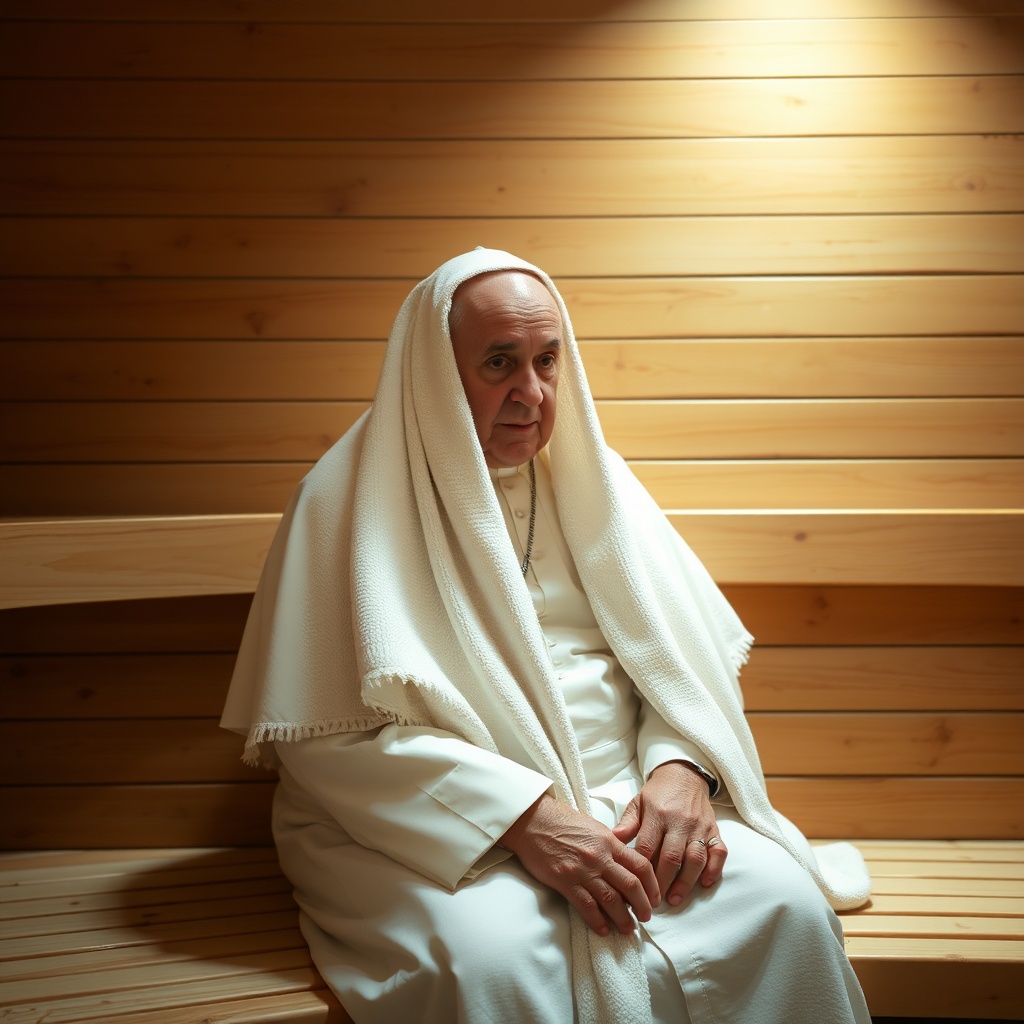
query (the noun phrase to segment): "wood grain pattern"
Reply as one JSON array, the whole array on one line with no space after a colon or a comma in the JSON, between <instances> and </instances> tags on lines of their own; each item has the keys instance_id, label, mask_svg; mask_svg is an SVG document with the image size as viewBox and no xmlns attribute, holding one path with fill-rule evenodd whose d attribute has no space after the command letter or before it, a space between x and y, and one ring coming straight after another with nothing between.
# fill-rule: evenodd
<instances>
[{"instance_id":1,"label":"wood grain pattern","mask_svg":"<svg viewBox=\"0 0 1024 1024\"><path fill-rule=\"evenodd\" d=\"M767 774L794 776L875 776L1005 776L1024 775L1024 715L1005 712L973 712L933 714L903 713L828 713L806 712L795 714L775 712L750 714L749 721Z\"/></svg>"},{"instance_id":2,"label":"wood grain pattern","mask_svg":"<svg viewBox=\"0 0 1024 1024\"><path fill-rule=\"evenodd\" d=\"M1024 588L1005 587L847 586L777 586L724 584L723 592L761 644L806 646L853 645L868 647L899 645L1024 645ZM0 610L0 651L10 655L91 653L204 652L237 652L252 595L242 594L184 598L102 602Z\"/></svg>"},{"instance_id":3,"label":"wood grain pattern","mask_svg":"<svg viewBox=\"0 0 1024 1024\"><path fill-rule=\"evenodd\" d=\"M1024 776L1024 714L1007 712L869 713L807 711L798 713L764 712L750 714L749 719L766 774L800 776ZM241 762L242 739L218 728L217 719L174 719L170 717L151 720L61 720L0 723L0 772L8 785L60 785L254 782L261 775Z\"/></svg>"},{"instance_id":4,"label":"wood grain pattern","mask_svg":"<svg viewBox=\"0 0 1024 1024\"><path fill-rule=\"evenodd\" d=\"M340 7L332 0L293 0L285 7L273 0L153 0L141 7L128 0L91 0L86 8L74 0L1 0L0 17L17 20L65 21L71 19L97 23L127 21L268 22L272 23L313 22L414 22L425 18L418 0L379 0L371 9ZM692 0L682 9L674 0L646 0L629 5L629 19L652 21L675 20L754 20L826 18L905 18L934 17L937 9L936 0L778 0L768 8L757 0ZM543 0L524 0L512 10L482 8L472 0L443 0L430 6L430 20L439 22L472 20L481 22L552 21L618 21L623 17L620 8L603 0L559 0L557 6ZM977 15L1020 15L1019 0L971 0L970 13ZM948 12L948 5L938 5L943 14Z\"/></svg>"},{"instance_id":5,"label":"wood grain pattern","mask_svg":"<svg viewBox=\"0 0 1024 1024\"><path fill-rule=\"evenodd\" d=\"M993 512L734 512L669 512L669 519L720 583L773 584L907 584L1020 586L1024 581L1024 521L1018 514ZM252 592L279 518L271 513L242 516L158 517L10 522L0 524L0 563L5 580L0 607Z\"/></svg>"},{"instance_id":6,"label":"wood grain pattern","mask_svg":"<svg viewBox=\"0 0 1024 1024\"><path fill-rule=\"evenodd\" d=\"M757 645L741 677L747 712L776 711L1024 711L1024 689L1019 685L1024 672L1024 647L997 647L858 646L780 647Z\"/></svg>"},{"instance_id":7,"label":"wood grain pattern","mask_svg":"<svg viewBox=\"0 0 1024 1024\"><path fill-rule=\"evenodd\" d=\"M608 443L626 459L749 459L1019 457L1024 454L1024 399L899 399L848 400L654 401L598 402L598 414ZM3 440L0 451L5 462L139 462L311 461L320 457L366 410L365 402L142 403L37 403L5 406L0 413Z\"/></svg>"},{"instance_id":8,"label":"wood grain pattern","mask_svg":"<svg viewBox=\"0 0 1024 1024\"><path fill-rule=\"evenodd\" d=\"M676 338L822 336L831 326L840 335L947 334L1020 334L1024 329L1024 274L974 276L776 277L601 279L563 278L559 287L581 338ZM6 308L3 336L14 339L195 339L359 339L387 337L398 309L415 282L330 280L274 281L62 279L9 279L0 281L0 300Z\"/></svg>"},{"instance_id":9,"label":"wood grain pattern","mask_svg":"<svg viewBox=\"0 0 1024 1024\"><path fill-rule=\"evenodd\" d=\"M825 78L666 78L644 65L647 82L614 76L608 81L480 82L475 67L466 83L295 81L293 72L251 55L239 70L245 81L232 81L141 79L127 88L117 79L0 80L0 101L5 137L28 139L201 139L248 140L732 138L832 135L927 135L1018 132L1024 129L1024 77L979 70L987 62L1006 69L1014 64L991 53L980 58L974 75L957 72L915 77ZM196 48L187 45L167 52L173 67ZM793 73L782 63L760 63L762 74ZM339 53L337 73L361 62L353 54ZM286 76L288 81L251 81L260 71ZM487 64L487 72L507 77L509 65ZM160 25L160 36L173 35L173 26ZM223 53L211 54L218 67L224 67ZM90 53L77 38L75 53ZM572 76L559 62L556 73ZM309 27L320 37L323 26ZM392 28L377 26L388 37Z\"/></svg>"},{"instance_id":10,"label":"wood grain pattern","mask_svg":"<svg viewBox=\"0 0 1024 1024\"><path fill-rule=\"evenodd\" d=\"M861 711L880 712L1024 711L1024 689L1018 685L1024 669L1024 646L770 646L759 642L741 676L747 712ZM0 680L6 717L12 720L72 719L76 721L155 719L216 719L220 714L234 662L234 652L197 654L167 652L143 654L0 655Z\"/></svg>"},{"instance_id":11,"label":"wood grain pattern","mask_svg":"<svg viewBox=\"0 0 1024 1024\"><path fill-rule=\"evenodd\" d=\"M511 251L543 267L553 278L639 276L1020 272L1024 269L1024 213L892 215L888 214L635 217L449 217L426 226L414 218L218 217L8 217L3 223L0 269L7 276L171 277L350 278L425 277L453 253L466 251L481 243Z\"/></svg>"},{"instance_id":12,"label":"wood grain pattern","mask_svg":"<svg viewBox=\"0 0 1024 1024\"><path fill-rule=\"evenodd\" d=\"M14 25L6 59L15 74L157 78L242 78L382 80L486 80L498 77L521 79L754 78L773 76L989 75L1024 71L1021 18L1010 15L995 21L981 18L765 20L752 27L741 20L535 24L437 23L200 24L177 21L155 25L143 23L88 27L95 46L82 46L83 30L74 25L36 27Z\"/></svg>"},{"instance_id":13,"label":"wood grain pattern","mask_svg":"<svg viewBox=\"0 0 1024 1024\"><path fill-rule=\"evenodd\" d=\"M404 217L532 217L895 213L1019 213L1024 206L1023 139L1017 136L970 136L685 140L542 141L380 142L280 142L8 141L0 143L0 214L45 215Z\"/></svg>"},{"instance_id":14,"label":"wood grain pattern","mask_svg":"<svg viewBox=\"0 0 1024 1024\"><path fill-rule=\"evenodd\" d=\"M855 459L634 461L631 467L661 506L688 509L780 509L789 508L852 509L1020 509L1024 503L1024 465L1018 458L933 459ZM270 463L56 463L0 465L0 506L7 515L19 517L70 516L235 514L283 511L297 483L311 467L311 461Z\"/></svg>"},{"instance_id":15,"label":"wood grain pattern","mask_svg":"<svg viewBox=\"0 0 1024 1024\"><path fill-rule=\"evenodd\" d=\"M1024 337L954 337L691 339L582 341L580 346L591 390L596 399L705 398L1024 397ZM0 358L9 371L0 382L0 398L19 401L314 400L373 400L385 345L374 341L34 341L0 341Z\"/></svg>"},{"instance_id":16,"label":"wood grain pattern","mask_svg":"<svg viewBox=\"0 0 1024 1024\"><path fill-rule=\"evenodd\" d=\"M269 816L273 783L240 784L169 784L162 786L50 786L6 787L0 791L0 809L9 825L4 844L10 848L104 848L148 845L265 845L270 841ZM802 827L811 838L889 836L903 838L941 838L948 833L950 814L957 815L957 835L969 838L1019 838L1024 825L1018 812L1024 798L1024 781L986 776L977 778L915 778L911 777L817 778L770 777L769 794L775 807ZM210 912L231 912L228 906ZM175 807L173 819L166 811Z\"/></svg>"},{"instance_id":17,"label":"wood grain pattern","mask_svg":"<svg viewBox=\"0 0 1024 1024\"><path fill-rule=\"evenodd\" d=\"M901 777L808 779L775 777L768 780L768 792L774 806L804 829L811 838L825 838L840 835L852 839L881 837L946 839L952 833L961 838L1020 838L1024 828L1018 810L1024 797L1024 780L1017 778L905 778ZM955 828L950 828L951 813L958 819Z\"/></svg>"}]
</instances>

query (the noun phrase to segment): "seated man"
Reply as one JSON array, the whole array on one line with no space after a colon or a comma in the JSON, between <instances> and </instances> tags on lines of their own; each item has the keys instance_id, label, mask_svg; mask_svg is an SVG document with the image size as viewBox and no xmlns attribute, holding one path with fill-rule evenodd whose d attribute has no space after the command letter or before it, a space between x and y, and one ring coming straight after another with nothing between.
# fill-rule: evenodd
<instances>
[{"instance_id":1,"label":"seated man","mask_svg":"<svg viewBox=\"0 0 1024 1024\"><path fill-rule=\"evenodd\" d=\"M449 261L412 291L395 321L373 406L302 481L276 536L250 614L222 724L247 735L246 759L280 766L273 827L283 868L295 887L304 934L322 974L358 1024L405 1022L659 1022L819 1024L870 1020L832 909L863 903L869 888L863 862L852 847L836 845L817 861L800 833L772 810L736 682L752 640L704 570L624 464L604 443L563 302L546 274L507 253L480 249Z\"/></svg>"}]
</instances>

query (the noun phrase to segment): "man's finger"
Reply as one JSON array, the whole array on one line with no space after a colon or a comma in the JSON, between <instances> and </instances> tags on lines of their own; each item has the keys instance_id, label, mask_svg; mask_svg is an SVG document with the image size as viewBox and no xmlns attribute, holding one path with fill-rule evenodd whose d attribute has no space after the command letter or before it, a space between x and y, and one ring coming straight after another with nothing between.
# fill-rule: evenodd
<instances>
[{"instance_id":1,"label":"man's finger","mask_svg":"<svg viewBox=\"0 0 1024 1024\"><path fill-rule=\"evenodd\" d=\"M707 851L708 855L705 867L700 877L701 884L706 887L713 885L721 878L728 851L720 837L712 836L707 841Z\"/></svg>"},{"instance_id":2,"label":"man's finger","mask_svg":"<svg viewBox=\"0 0 1024 1024\"><path fill-rule=\"evenodd\" d=\"M603 936L610 933L609 921L598 902L586 887L582 885L575 885L565 895L581 915L588 926L597 933Z\"/></svg>"},{"instance_id":3,"label":"man's finger","mask_svg":"<svg viewBox=\"0 0 1024 1024\"><path fill-rule=\"evenodd\" d=\"M628 847L623 847L615 859L624 869L638 881L651 907L659 907L664 891L659 886L653 865L635 850Z\"/></svg>"},{"instance_id":4,"label":"man's finger","mask_svg":"<svg viewBox=\"0 0 1024 1024\"><path fill-rule=\"evenodd\" d=\"M682 868L686 852L686 837L683 833L672 831L665 834L662 840L661 847L656 860L656 876L660 892L667 894Z\"/></svg>"},{"instance_id":5,"label":"man's finger","mask_svg":"<svg viewBox=\"0 0 1024 1024\"><path fill-rule=\"evenodd\" d=\"M637 835L640 825L639 799L635 796L627 806L618 824L613 827L612 832L622 843L628 843Z\"/></svg>"},{"instance_id":6,"label":"man's finger","mask_svg":"<svg viewBox=\"0 0 1024 1024\"><path fill-rule=\"evenodd\" d=\"M682 868L669 889L668 895L669 903L674 906L679 904L690 892L703 871L708 858L706 843L702 840L694 838L688 841L685 850Z\"/></svg>"}]
</instances>

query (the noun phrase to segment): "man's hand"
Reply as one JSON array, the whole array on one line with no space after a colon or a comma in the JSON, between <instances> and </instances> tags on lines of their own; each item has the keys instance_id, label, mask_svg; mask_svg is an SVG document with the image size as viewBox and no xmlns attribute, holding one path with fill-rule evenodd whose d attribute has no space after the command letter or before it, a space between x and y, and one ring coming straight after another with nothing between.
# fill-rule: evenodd
<instances>
[{"instance_id":1,"label":"man's hand","mask_svg":"<svg viewBox=\"0 0 1024 1024\"><path fill-rule=\"evenodd\" d=\"M728 852L720 836L710 801L706 781L683 762L668 762L655 769L641 790L631 801L612 833L626 844L636 837L635 850L654 865L659 892L665 895L671 905L678 905L690 892L698 880L706 887L719 881Z\"/></svg>"},{"instance_id":2,"label":"man's hand","mask_svg":"<svg viewBox=\"0 0 1024 1024\"><path fill-rule=\"evenodd\" d=\"M604 825L545 794L526 811L500 838L500 845L516 854L523 866L534 878L563 895L580 913L588 925L598 934L608 935L610 922L623 934L630 934L634 928L630 908L640 921L650 921L652 906L659 905L660 897L654 869L649 861L621 841Z\"/></svg>"}]
</instances>

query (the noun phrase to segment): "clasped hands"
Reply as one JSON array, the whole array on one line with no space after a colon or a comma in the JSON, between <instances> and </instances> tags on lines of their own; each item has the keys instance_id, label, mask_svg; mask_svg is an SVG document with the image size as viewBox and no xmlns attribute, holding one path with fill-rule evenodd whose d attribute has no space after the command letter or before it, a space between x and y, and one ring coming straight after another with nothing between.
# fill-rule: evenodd
<instances>
[{"instance_id":1,"label":"clasped hands","mask_svg":"<svg viewBox=\"0 0 1024 1024\"><path fill-rule=\"evenodd\" d=\"M514 853L532 877L563 895L580 913L596 933L607 936L612 925L625 935L633 931L635 918L647 922L664 897L673 906L681 902L698 882L706 888L719 880L727 854L709 801L707 783L682 762L669 762L656 768L640 791L627 806L619 823L612 830L545 793L501 836L500 845ZM636 838L634 849L625 845Z\"/></svg>"}]
</instances>

